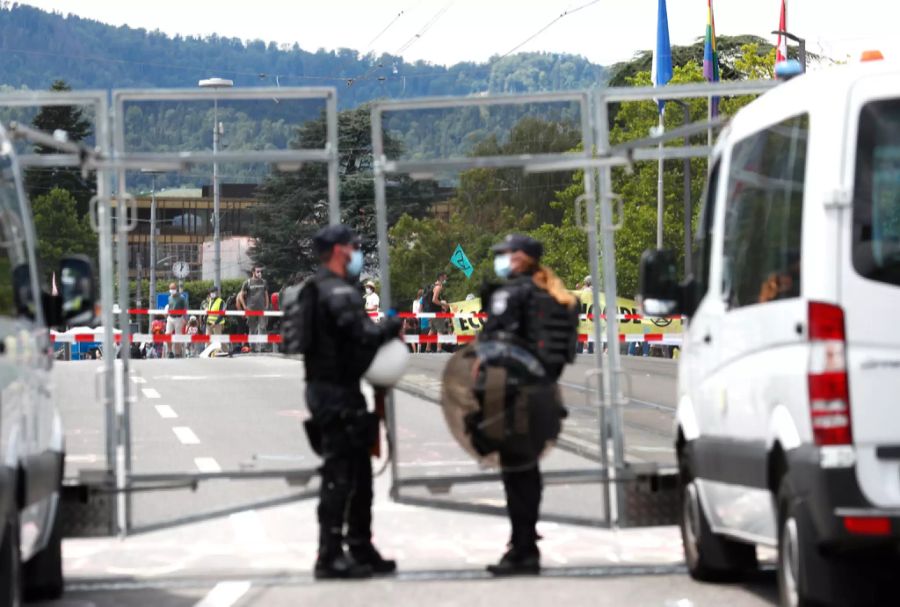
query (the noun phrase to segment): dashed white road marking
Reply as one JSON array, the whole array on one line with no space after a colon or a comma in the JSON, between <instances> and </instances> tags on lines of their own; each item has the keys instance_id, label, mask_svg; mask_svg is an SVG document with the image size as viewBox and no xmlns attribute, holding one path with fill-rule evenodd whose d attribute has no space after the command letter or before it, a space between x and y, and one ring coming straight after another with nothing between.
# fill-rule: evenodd
<instances>
[{"instance_id":1,"label":"dashed white road marking","mask_svg":"<svg viewBox=\"0 0 900 607\"><path fill-rule=\"evenodd\" d=\"M156 399L161 398L160 393L156 390L152 388L142 388L142 392L145 398L152 399Z\"/></svg>"},{"instance_id":2,"label":"dashed white road marking","mask_svg":"<svg viewBox=\"0 0 900 607\"><path fill-rule=\"evenodd\" d=\"M161 417L167 419L171 419L179 417L172 407L168 405L156 405L155 408Z\"/></svg>"},{"instance_id":3,"label":"dashed white road marking","mask_svg":"<svg viewBox=\"0 0 900 607\"><path fill-rule=\"evenodd\" d=\"M192 430L188 427L173 427L172 429L175 434L182 444L188 445L191 444L199 444L200 440Z\"/></svg>"},{"instance_id":4,"label":"dashed white road marking","mask_svg":"<svg viewBox=\"0 0 900 607\"><path fill-rule=\"evenodd\" d=\"M211 457L196 457L194 460L196 466L199 471L203 473L210 473L221 472L221 467L215 459Z\"/></svg>"},{"instance_id":5,"label":"dashed white road marking","mask_svg":"<svg viewBox=\"0 0 900 607\"><path fill-rule=\"evenodd\" d=\"M247 510L230 515L229 520L232 526L236 543L244 545L250 543L258 543L266 539L266 532L261 520L256 510Z\"/></svg>"},{"instance_id":6,"label":"dashed white road marking","mask_svg":"<svg viewBox=\"0 0 900 607\"><path fill-rule=\"evenodd\" d=\"M144 384L146 383L146 379L142 377L136 375L132 375L131 378L132 382L136 384Z\"/></svg>"},{"instance_id":7,"label":"dashed white road marking","mask_svg":"<svg viewBox=\"0 0 900 607\"><path fill-rule=\"evenodd\" d=\"M242 596L248 592L252 584L248 581L230 581L228 582L219 582L202 600L195 604L195 607L230 607L236 603Z\"/></svg>"}]
</instances>

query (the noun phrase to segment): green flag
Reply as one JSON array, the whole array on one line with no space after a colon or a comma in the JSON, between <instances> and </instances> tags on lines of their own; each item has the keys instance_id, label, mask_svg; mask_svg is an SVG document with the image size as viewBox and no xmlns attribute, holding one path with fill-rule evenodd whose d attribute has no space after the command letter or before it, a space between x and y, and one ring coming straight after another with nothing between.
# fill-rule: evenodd
<instances>
[{"instance_id":1,"label":"green flag","mask_svg":"<svg viewBox=\"0 0 900 607\"><path fill-rule=\"evenodd\" d=\"M457 247L451 257L451 264L462 271L466 276L466 278L470 278L474 270L462 247L458 243Z\"/></svg>"}]
</instances>

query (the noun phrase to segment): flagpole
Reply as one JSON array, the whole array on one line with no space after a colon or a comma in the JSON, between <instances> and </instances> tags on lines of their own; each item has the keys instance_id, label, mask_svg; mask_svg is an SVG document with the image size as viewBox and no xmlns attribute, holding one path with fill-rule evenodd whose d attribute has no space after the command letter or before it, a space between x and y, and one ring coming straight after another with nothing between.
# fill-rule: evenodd
<instances>
[{"instance_id":1,"label":"flagpole","mask_svg":"<svg viewBox=\"0 0 900 607\"><path fill-rule=\"evenodd\" d=\"M663 145L661 142L658 147L660 153L658 163L657 203L657 240L656 244L658 250L663 248L663 232L664 210L664 162L662 154L663 150ZM663 109L659 113L659 123L658 132L660 135L664 132Z\"/></svg>"}]
</instances>

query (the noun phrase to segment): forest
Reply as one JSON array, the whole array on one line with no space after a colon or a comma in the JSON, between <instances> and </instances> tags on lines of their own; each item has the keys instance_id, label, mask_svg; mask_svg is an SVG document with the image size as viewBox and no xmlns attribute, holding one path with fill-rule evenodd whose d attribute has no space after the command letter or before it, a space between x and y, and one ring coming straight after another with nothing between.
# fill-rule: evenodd
<instances>
[{"instance_id":1,"label":"forest","mask_svg":"<svg viewBox=\"0 0 900 607\"><path fill-rule=\"evenodd\" d=\"M74 89L153 88L180 88L196 86L198 80L214 76L233 79L236 87L279 86L337 86L341 108L352 108L377 98L408 98L425 96L582 89L603 84L607 70L578 56L544 53L524 53L501 58L495 57L484 63L461 63L451 66L434 65L423 61L407 62L400 56L364 54L352 49L304 49L302 40L290 46L255 40L250 41L212 36L207 38L168 36L160 32L125 26L117 27L71 15L65 17L24 5L0 1L0 83L16 88L47 89L54 80L63 79Z\"/></svg>"}]
</instances>

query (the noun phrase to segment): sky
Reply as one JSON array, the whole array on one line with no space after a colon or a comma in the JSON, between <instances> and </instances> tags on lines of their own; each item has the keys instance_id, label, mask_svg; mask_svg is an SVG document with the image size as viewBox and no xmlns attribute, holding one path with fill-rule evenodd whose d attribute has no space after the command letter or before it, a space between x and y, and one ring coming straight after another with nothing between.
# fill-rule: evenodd
<instances>
[{"instance_id":1,"label":"sky","mask_svg":"<svg viewBox=\"0 0 900 607\"><path fill-rule=\"evenodd\" d=\"M26 0L20 3L66 14L70 13L115 25L122 25L180 35L237 37L246 40L257 39L291 45L296 43L305 50L349 48L364 52L399 54L407 61L424 60L432 63L448 65L462 61L481 61L512 51L543 51L579 54L602 66L629 59L637 52L655 45L657 0L212 0ZM896 35L900 4L895 0L788 0L788 29L807 40L808 50L836 59L857 59L862 49L879 48L887 58L900 58L900 36ZM714 0L717 35L755 34L776 41L770 32L777 28L780 0ZM688 44L705 34L707 0L667 0L671 43Z\"/></svg>"}]
</instances>

